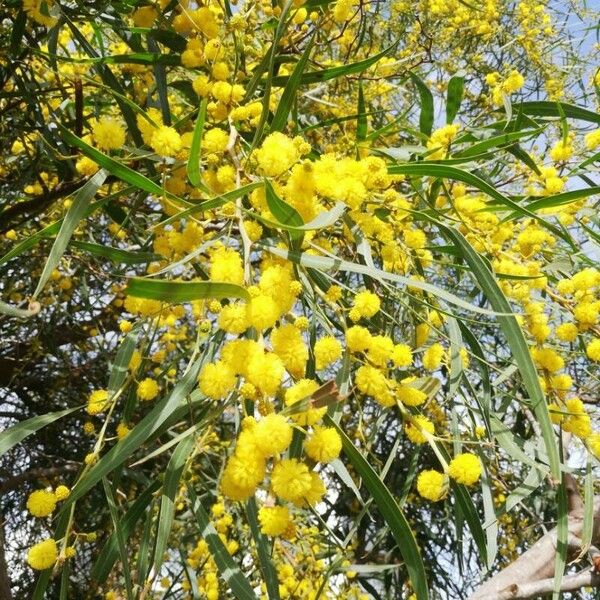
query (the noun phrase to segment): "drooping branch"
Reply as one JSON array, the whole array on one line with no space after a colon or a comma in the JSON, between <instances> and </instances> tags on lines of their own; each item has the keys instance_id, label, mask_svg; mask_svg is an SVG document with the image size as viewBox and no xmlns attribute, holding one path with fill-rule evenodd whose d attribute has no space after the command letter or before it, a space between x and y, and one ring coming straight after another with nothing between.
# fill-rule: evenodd
<instances>
[{"instance_id":1,"label":"drooping branch","mask_svg":"<svg viewBox=\"0 0 600 600\"><path fill-rule=\"evenodd\" d=\"M469 600L504 600L533 597L538 594L536 584L541 590L547 581L553 581L557 546L557 529L555 528L546 534L518 558L476 589ZM584 506L575 481L570 475L565 475L569 509L568 516L568 541L567 558L572 561L581 552L584 514ZM592 544L596 544L600 538L600 496L594 500L594 514ZM571 579L583 574L565 577L566 585L573 585L577 579ZM571 587L563 591L578 589L577 587ZM592 584L584 583L579 587Z\"/></svg>"},{"instance_id":2,"label":"drooping branch","mask_svg":"<svg viewBox=\"0 0 600 600\"><path fill-rule=\"evenodd\" d=\"M514 584L496 596L488 598L490 600L526 600L552 593L554 590L554 577L523 584ZM572 575L568 575L563 578L560 589L563 592L575 591L585 587L600 587L600 575L591 568Z\"/></svg>"}]
</instances>

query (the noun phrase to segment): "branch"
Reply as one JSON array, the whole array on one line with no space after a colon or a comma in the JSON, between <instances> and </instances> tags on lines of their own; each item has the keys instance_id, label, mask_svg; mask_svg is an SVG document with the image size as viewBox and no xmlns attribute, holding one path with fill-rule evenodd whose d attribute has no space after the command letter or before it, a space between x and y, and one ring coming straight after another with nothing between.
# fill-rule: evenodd
<instances>
[{"instance_id":1,"label":"branch","mask_svg":"<svg viewBox=\"0 0 600 600\"><path fill-rule=\"evenodd\" d=\"M45 478L70 472L77 471L80 467L79 463L73 463L75 462L56 467L40 468L32 469L14 476L2 482L0 486L0 495L20 487L23 482L41 478Z\"/></svg>"},{"instance_id":2,"label":"branch","mask_svg":"<svg viewBox=\"0 0 600 600\"><path fill-rule=\"evenodd\" d=\"M491 600L526 600L554 592L554 578L549 578L529 583L519 584L514 584L501 592L497 596L488 598ZM576 574L565 576L562 581L560 591L564 592L575 591L585 587L600 587L600 575L591 568Z\"/></svg>"},{"instance_id":3,"label":"branch","mask_svg":"<svg viewBox=\"0 0 600 600\"><path fill-rule=\"evenodd\" d=\"M18 218L22 216L26 219L42 211L51 204L58 199L69 195L75 191L85 183L85 179L80 179L73 181L59 183L56 187L49 191L38 195L28 200L16 203L0 213L0 233L3 233L10 229L16 222Z\"/></svg>"}]
</instances>

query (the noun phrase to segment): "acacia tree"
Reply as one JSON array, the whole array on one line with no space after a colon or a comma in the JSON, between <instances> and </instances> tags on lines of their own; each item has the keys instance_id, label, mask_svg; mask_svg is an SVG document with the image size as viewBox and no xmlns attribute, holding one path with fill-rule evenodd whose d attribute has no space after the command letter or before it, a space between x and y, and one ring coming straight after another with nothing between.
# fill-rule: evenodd
<instances>
[{"instance_id":1,"label":"acacia tree","mask_svg":"<svg viewBox=\"0 0 600 600\"><path fill-rule=\"evenodd\" d=\"M0 8L1 205L0 210L0 390L0 598L47 598L282 598L531 598L553 593L585 598L599 582L600 502L594 496L600 441L594 413L600 357L597 180L600 140L600 77L594 63L597 14L584 2L426 0L385 2L311 0L287 2L6 0Z\"/></svg>"}]
</instances>

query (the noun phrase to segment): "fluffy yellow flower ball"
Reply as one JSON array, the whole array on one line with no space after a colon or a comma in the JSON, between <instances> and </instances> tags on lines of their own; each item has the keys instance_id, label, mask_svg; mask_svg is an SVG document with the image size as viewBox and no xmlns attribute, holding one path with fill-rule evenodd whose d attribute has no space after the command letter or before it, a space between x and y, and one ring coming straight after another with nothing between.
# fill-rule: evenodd
<instances>
[{"instance_id":1,"label":"fluffy yellow flower ball","mask_svg":"<svg viewBox=\"0 0 600 600\"><path fill-rule=\"evenodd\" d=\"M42 490L36 490L29 495L27 502L27 508L32 515L36 517L45 517L51 514L55 509L57 500L54 493L52 491Z\"/></svg>"},{"instance_id":2,"label":"fluffy yellow flower ball","mask_svg":"<svg viewBox=\"0 0 600 600\"><path fill-rule=\"evenodd\" d=\"M326 336L316 341L314 348L314 352L317 370L322 370L340 358L342 354L342 347L339 341L332 336Z\"/></svg>"},{"instance_id":3,"label":"fluffy yellow flower ball","mask_svg":"<svg viewBox=\"0 0 600 600\"><path fill-rule=\"evenodd\" d=\"M278 536L284 534L291 522L291 517L287 507L279 506L272 507L262 507L259 509L258 516L261 528L261 532L266 535L273 536Z\"/></svg>"},{"instance_id":4,"label":"fluffy yellow flower ball","mask_svg":"<svg viewBox=\"0 0 600 600\"><path fill-rule=\"evenodd\" d=\"M27 556L27 561L30 567L36 570L44 570L53 566L57 559L57 546L55 540L51 538L49 538L32 546L29 550Z\"/></svg>"},{"instance_id":5,"label":"fluffy yellow flower ball","mask_svg":"<svg viewBox=\"0 0 600 600\"><path fill-rule=\"evenodd\" d=\"M97 147L102 150L113 150L121 148L125 142L125 129L115 120L108 117L103 117L92 126L92 137Z\"/></svg>"},{"instance_id":6,"label":"fluffy yellow flower ball","mask_svg":"<svg viewBox=\"0 0 600 600\"><path fill-rule=\"evenodd\" d=\"M317 462L330 462L338 458L342 448L342 441L340 436L334 428L330 427L322 427L316 426L313 433L308 437L304 443L304 447L307 455Z\"/></svg>"},{"instance_id":7,"label":"fluffy yellow flower ball","mask_svg":"<svg viewBox=\"0 0 600 600\"><path fill-rule=\"evenodd\" d=\"M427 438L424 432L433 434L434 430L434 424L424 416L419 415L405 425L405 432L410 441L416 444L422 444L426 442Z\"/></svg>"},{"instance_id":8,"label":"fluffy yellow flower ball","mask_svg":"<svg viewBox=\"0 0 600 600\"><path fill-rule=\"evenodd\" d=\"M586 353L588 357L592 360L596 362L600 362L600 339L595 339L589 343L586 347Z\"/></svg>"},{"instance_id":9,"label":"fluffy yellow flower ball","mask_svg":"<svg viewBox=\"0 0 600 600\"><path fill-rule=\"evenodd\" d=\"M363 318L369 318L374 316L380 309L381 302L378 296L372 292L366 290L356 294L352 310L350 312L350 318L355 322Z\"/></svg>"},{"instance_id":10,"label":"fluffy yellow flower ball","mask_svg":"<svg viewBox=\"0 0 600 600\"><path fill-rule=\"evenodd\" d=\"M108 390L95 390L89 395L88 399L87 412L91 415L95 415L101 412L106 408L108 399Z\"/></svg>"},{"instance_id":11,"label":"fluffy yellow flower ball","mask_svg":"<svg viewBox=\"0 0 600 600\"><path fill-rule=\"evenodd\" d=\"M417 490L420 496L433 502L437 502L443 499L447 493L447 478L444 474L434 470L425 470L418 475L417 482Z\"/></svg>"},{"instance_id":12,"label":"fluffy yellow flower ball","mask_svg":"<svg viewBox=\"0 0 600 600\"><path fill-rule=\"evenodd\" d=\"M67 486L63 485L58 485L54 492L54 495L57 501L61 501L67 499L70 493L70 489Z\"/></svg>"},{"instance_id":13,"label":"fluffy yellow flower ball","mask_svg":"<svg viewBox=\"0 0 600 600\"><path fill-rule=\"evenodd\" d=\"M157 382L153 379L149 378L146 378L140 382L137 387L137 395L140 400L145 401L149 401L154 399L158 395L159 391L159 387Z\"/></svg>"},{"instance_id":14,"label":"fluffy yellow flower ball","mask_svg":"<svg viewBox=\"0 0 600 600\"><path fill-rule=\"evenodd\" d=\"M482 470L481 463L478 457L470 453L465 453L457 455L453 458L449 465L448 472L449 476L458 482L467 486L472 485L478 481L481 475Z\"/></svg>"},{"instance_id":15,"label":"fluffy yellow flower ball","mask_svg":"<svg viewBox=\"0 0 600 600\"><path fill-rule=\"evenodd\" d=\"M272 413L260 419L254 430L254 435L257 448L265 457L272 456L284 452L289 446L292 440L293 431L291 426L283 415Z\"/></svg>"},{"instance_id":16,"label":"fluffy yellow flower ball","mask_svg":"<svg viewBox=\"0 0 600 600\"><path fill-rule=\"evenodd\" d=\"M218 362L205 364L202 369L199 376L199 386L202 393L208 397L214 399L222 399L233 389L236 383L236 377L234 373L227 364L222 361L216 361Z\"/></svg>"},{"instance_id":17,"label":"fluffy yellow flower ball","mask_svg":"<svg viewBox=\"0 0 600 600\"><path fill-rule=\"evenodd\" d=\"M271 478L271 482L274 493L281 499L293 502L301 502L311 489L312 479L308 466L296 459L283 459L274 467Z\"/></svg>"},{"instance_id":18,"label":"fluffy yellow flower ball","mask_svg":"<svg viewBox=\"0 0 600 600\"><path fill-rule=\"evenodd\" d=\"M164 156L173 157L178 153L182 146L182 140L180 135L173 127L162 125L154 131L154 132L150 141L151 148L158 154Z\"/></svg>"}]
</instances>

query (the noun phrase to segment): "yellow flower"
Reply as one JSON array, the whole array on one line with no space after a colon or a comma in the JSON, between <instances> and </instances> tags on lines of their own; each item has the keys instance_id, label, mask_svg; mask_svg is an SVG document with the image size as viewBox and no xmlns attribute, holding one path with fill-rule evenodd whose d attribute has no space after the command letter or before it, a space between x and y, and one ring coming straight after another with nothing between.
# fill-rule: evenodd
<instances>
[{"instance_id":1,"label":"yellow flower","mask_svg":"<svg viewBox=\"0 0 600 600\"><path fill-rule=\"evenodd\" d=\"M478 481L481 475L482 470L481 463L478 457L470 453L464 453L458 455L453 458L449 465L448 472L449 476L456 480L457 482L468 486L472 485Z\"/></svg>"},{"instance_id":2,"label":"yellow flower","mask_svg":"<svg viewBox=\"0 0 600 600\"><path fill-rule=\"evenodd\" d=\"M202 369L199 376L199 386L202 393L208 397L214 399L223 399L233 389L236 383L236 376L229 366L222 361L216 361L218 362L205 364Z\"/></svg>"},{"instance_id":3,"label":"yellow flower","mask_svg":"<svg viewBox=\"0 0 600 600\"><path fill-rule=\"evenodd\" d=\"M273 507L262 507L259 509L258 516L261 528L261 532L266 535L273 536L282 535L291 523L291 518L288 508L283 506L275 506Z\"/></svg>"},{"instance_id":4,"label":"yellow flower","mask_svg":"<svg viewBox=\"0 0 600 600\"><path fill-rule=\"evenodd\" d=\"M90 395L88 399L87 412L91 415L95 415L103 411L107 408L108 400L109 395L107 390L94 390Z\"/></svg>"},{"instance_id":5,"label":"yellow flower","mask_svg":"<svg viewBox=\"0 0 600 600\"><path fill-rule=\"evenodd\" d=\"M303 463L296 459L282 459L273 469L271 480L271 484L274 492L279 498L293 502L301 502L311 489L312 479L308 467Z\"/></svg>"},{"instance_id":6,"label":"yellow flower","mask_svg":"<svg viewBox=\"0 0 600 600\"><path fill-rule=\"evenodd\" d=\"M50 515L55 510L57 499L52 491L43 490L43 489L41 490L36 490L29 495L27 502L27 508L32 515L36 517L45 517Z\"/></svg>"},{"instance_id":7,"label":"yellow flower","mask_svg":"<svg viewBox=\"0 0 600 600\"><path fill-rule=\"evenodd\" d=\"M417 492L424 498L434 502L440 501L446 496L448 488L448 482L447 478L444 474L434 470L425 470L420 473L417 479Z\"/></svg>"},{"instance_id":8,"label":"yellow flower","mask_svg":"<svg viewBox=\"0 0 600 600\"><path fill-rule=\"evenodd\" d=\"M92 137L97 147L103 150L113 150L121 148L125 142L125 129L115 120L109 117L105 117L94 123L92 127Z\"/></svg>"},{"instance_id":9,"label":"yellow flower","mask_svg":"<svg viewBox=\"0 0 600 600\"><path fill-rule=\"evenodd\" d=\"M266 457L273 456L283 452L288 448L292 440L292 427L284 416L272 413L260 419L254 430L254 436L256 441L256 445L260 452Z\"/></svg>"},{"instance_id":10,"label":"yellow flower","mask_svg":"<svg viewBox=\"0 0 600 600\"><path fill-rule=\"evenodd\" d=\"M44 570L53 566L57 559L57 546L55 540L50 538L36 544L28 550L27 561L30 567L36 570Z\"/></svg>"},{"instance_id":11,"label":"yellow flower","mask_svg":"<svg viewBox=\"0 0 600 600\"><path fill-rule=\"evenodd\" d=\"M433 434L434 430L434 424L429 419L419 414L406 424L404 429L407 436L414 444L422 444L426 442L427 438L423 432Z\"/></svg>"},{"instance_id":12,"label":"yellow flower","mask_svg":"<svg viewBox=\"0 0 600 600\"><path fill-rule=\"evenodd\" d=\"M314 346L314 352L316 364L316 369L320 370L325 368L341 357L342 353L342 347L339 341L332 336L326 336L317 340Z\"/></svg>"},{"instance_id":13,"label":"yellow flower","mask_svg":"<svg viewBox=\"0 0 600 600\"><path fill-rule=\"evenodd\" d=\"M587 357L596 362L600 362L600 338L594 340L587 344L586 350Z\"/></svg>"},{"instance_id":14,"label":"yellow flower","mask_svg":"<svg viewBox=\"0 0 600 600\"><path fill-rule=\"evenodd\" d=\"M304 448L308 456L317 462L330 462L339 457L342 447L342 440L335 428L329 427L323 427L315 426L313 433L304 441Z\"/></svg>"},{"instance_id":15,"label":"yellow flower","mask_svg":"<svg viewBox=\"0 0 600 600\"><path fill-rule=\"evenodd\" d=\"M158 395L159 391L159 387L157 383L154 379L146 378L140 382L137 387L137 395L140 400L145 401L149 401L153 399Z\"/></svg>"},{"instance_id":16,"label":"yellow flower","mask_svg":"<svg viewBox=\"0 0 600 600\"><path fill-rule=\"evenodd\" d=\"M159 155L173 157L178 153L182 146L181 136L179 134L173 127L162 125L154 130L150 143L151 148Z\"/></svg>"},{"instance_id":17,"label":"yellow flower","mask_svg":"<svg viewBox=\"0 0 600 600\"><path fill-rule=\"evenodd\" d=\"M70 489L67 486L63 485L58 485L54 492L54 495L57 501L61 501L67 499L70 493Z\"/></svg>"}]
</instances>

